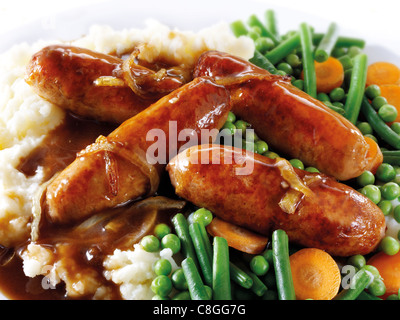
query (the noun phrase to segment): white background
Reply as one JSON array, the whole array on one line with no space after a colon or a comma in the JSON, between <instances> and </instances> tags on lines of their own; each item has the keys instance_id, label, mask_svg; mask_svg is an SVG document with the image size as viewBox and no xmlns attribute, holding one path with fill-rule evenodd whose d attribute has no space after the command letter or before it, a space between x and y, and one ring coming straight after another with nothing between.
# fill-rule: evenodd
<instances>
[{"instance_id":1,"label":"white background","mask_svg":"<svg viewBox=\"0 0 400 320\"><path fill-rule=\"evenodd\" d=\"M399 57L400 45L400 0L273 0L211 0L188 0L184 1L174 0L119 0L118 5L125 18L130 9L132 19L128 22L124 21L126 27L138 27L138 17L147 18L153 17L164 20L163 22L188 29L198 29L210 23L217 23L219 19L226 20L245 19L258 8L272 8L289 9L279 11L278 21L280 26L296 27L301 20L305 20L315 26L314 16L320 19L318 26L323 28L316 31L323 32L330 21L336 21L343 31L342 35L363 37L371 45L377 44L383 46ZM59 20L58 15L63 12L74 12L67 19L75 19L75 13L82 13L88 16L96 13L97 7L104 8L110 7L116 1L100 0L69 0L65 1L53 0L0 0L0 46L2 51L14 41L29 40L51 29L58 31L51 34L63 38L68 37L68 31L77 31L80 26L79 32L84 33L86 28L79 19L86 18L77 14L77 23L66 31L60 29L58 24ZM103 24L106 20L106 12L102 12ZM110 21L118 20L118 16L112 15ZM141 11L146 17L140 16ZM322 27L321 21L326 22ZM38 32L32 36L33 31ZM33 22L37 23L32 27ZM25 37L23 32L27 32Z\"/></svg>"}]
</instances>

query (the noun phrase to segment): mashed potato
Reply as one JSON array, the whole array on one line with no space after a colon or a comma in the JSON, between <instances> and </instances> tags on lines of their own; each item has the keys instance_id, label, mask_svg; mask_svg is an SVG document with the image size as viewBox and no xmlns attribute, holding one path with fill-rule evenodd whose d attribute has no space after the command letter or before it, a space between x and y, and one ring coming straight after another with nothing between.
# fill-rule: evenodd
<instances>
[{"instance_id":1,"label":"mashed potato","mask_svg":"<svg viewBox=\"0 0 400 320\"><path fill-rule=\"evenodd\" d=\"M0 56L0 232L0 244L11 247L26 241L29 237L32 212L32 199L43 181L43 175L40 167L32 177L27 177L17 169L21 158L28 156L32 150L39 146L46 135L63 121L65 112L36 95L24 81L25 68L33 54L47 45L61 43L57 41L47 42L39 41L31 45L24 43L15 46ZM201 53L207 50L221 50L248 59L253 56L254 44L250 38L244 37L236 39L225 22L197 32L173 30L153 20L148 20L144 29L128 29L116 31L107 26L92 26L85 37L69 42L71 45L83 47L100 52L124 54L134 47L140 48L140 58L151 62L160 55L169 63L192 65ZM75 297L91 294L96 298L106 298L108 289L100 286L97 280L97 273L89 268L77 274L68 273L65 265L69 264L69 271L74 263L61 258L56 260L52 251L36 244L30 244L22 254L25 274L30 277L45 275L49 281L49 285L53 286L61 281L65 282L68 296ZM124 252L118 250L105 261L106 277L120 286L122 296L127 299L144 299L152 297L149 280L152 276L151 263L158 255L148 254L135 247L135 250ZM64 248L58 247L59 253Z\"/></svg>"}]
</instances>

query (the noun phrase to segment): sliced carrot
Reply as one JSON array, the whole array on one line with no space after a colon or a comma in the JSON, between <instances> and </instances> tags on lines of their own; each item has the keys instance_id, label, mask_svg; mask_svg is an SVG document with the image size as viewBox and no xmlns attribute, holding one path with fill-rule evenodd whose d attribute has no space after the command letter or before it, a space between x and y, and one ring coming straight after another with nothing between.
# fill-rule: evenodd
<instances>
[{"instance_id":1,"label":"sliced carrot","mask_svg":"<svg viewBox=\"0 0 400 320\"><path fill-rule=\"evenodd\" d=\"M268 238L263 236L241 227L235 225L215 217L212 221L207 227L207 231L213 236L217 236L225 238L227 241L229 246L243 252L251 254L257 254L262 253L265 248L268 242Z\"/></svg>"},{"instance_id":2,"label":"sliced carrot","mask_svg":"<svg viewBox=\"0 0 400 320\"><path fill-rule=\"evenodd\" d=\"M387 100L388 104L395 106L398 111L398 115L395 121L396 122L400 122L400 85L380 85L381 95Z\"/></svg>"},{"instance_id":3,"label":"sliced carrot","mask_svg":"<svg viewBox=\"0 0 400 320\"><path fill-rule=\"evenodd\" d=\"M367 158L370 165L370 167L366 168L374 174L375 174L377 169L381 165L383 160L383 156L381 151L377 143L372 139L368 137L364 137L365 141L368 143L369 147L366 158Z\"/></svg>"},{"instance_id":4,"label":"sliced carrot","mask_svg":"<svg viewBox=\"0 0 400 320\"><path fill-rule=\"evenodd\" d=\"M383 252L379 252L371 257L367 262L367 264L375 266L378 269L381 276L386 287L386 292L382 299L392 294L397 294L400 288L400 252L394 255L388 255Z\"/></svg>"},{"instance_id":5,"label":"sliced carrot","mask_svg":"<svg viewBox=\"0 0 400 320\"><path fill-rule=\"evenodd\" d=\"M321 63L314 61L316 76L317 88L317 92L329 93L333 89L341 86L344 80L344 71L342 63L337 59L333 57L329 57L326 61ZM304 79L303 72L300 78Z\"/></svg>"},{"instance_id":6,"label":"sliced carrot","mask_svg":"<svg viewBox=\"0 0 400 320\"><path fill-rule=\"evenodd\" d=\"M391 63L387 62L376 62L368 66L366 85L368 86L374 84L378 85L395 84L400 84L400 69L395 65Z\"/></svg>"},{"instance_id":7,"label":"sliced carrot","mask_svg":"<svg viewBox=\"0 0 400 320\"><path fill-rule=\"evenodd\" d=\"M295 292L297 300L313 299L314 300L330 300L336 296L339 290L341 281L341 277L339 268L334 259L327 253L321 249L313 248L306 248L298 251L290 256L290 264Z\"/></svg>"}]
</instances>

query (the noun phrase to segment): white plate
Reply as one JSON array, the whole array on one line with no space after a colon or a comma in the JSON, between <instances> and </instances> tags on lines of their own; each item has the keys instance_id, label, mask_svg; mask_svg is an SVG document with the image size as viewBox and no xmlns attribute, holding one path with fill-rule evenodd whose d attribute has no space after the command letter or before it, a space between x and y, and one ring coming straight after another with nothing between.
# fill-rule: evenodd
<instances>
[{"instance_id":1,"label":"white plate","mask_svg":"<svg viewBox=\"0 0 400 320\"><path fill-rule=\"evenodd\" d=\"M365 51L369 56L369 63L380 60L390 61L400 66L400 56L395 53L400 51L400 41L389 43L386 39L394 39L398 30L389 30L385 37L380 34L373 34L365 27L369 22L364 20L361 12L358 16L356 11L352 17L357 22L353 25L339 22L343 17L340 13L340 4L333 13L327 15L327 8L321 8L320 14L310 9L313 13L307 12L307 5L303 11L277 5L268 0L227 1L213 0L190 1L170 0L155 0L135 1L113 0L62 11L21 26L5 34L0 34L0 53L5 51L15 44L23 42L33 43L40 39L49 40L68 40L75 39L86 33L92 24L105 24L117 29L144 27L144 21L149 18L154 18L170 26L183 30L191 30L196 31L200 29L222 21L231 22L238 19L246 20L252 14L257 14L262 20L265 10L270 8L275 10L277 17L279 30L283 32L296 29L302 21L306 21L315 28L316 32L324 32L331 21L337 21L341 29L340 35L364 38L368 42ZM384 23L384 18L380 17L380 23ZM0 292L0 299L5 299Z\"/></svg>"}]
</instances>

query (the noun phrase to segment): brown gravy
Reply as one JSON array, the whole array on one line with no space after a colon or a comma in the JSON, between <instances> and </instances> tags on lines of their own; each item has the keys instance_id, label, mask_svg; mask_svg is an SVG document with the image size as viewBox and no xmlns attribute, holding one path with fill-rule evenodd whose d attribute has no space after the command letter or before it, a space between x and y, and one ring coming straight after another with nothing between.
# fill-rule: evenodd
<instances>
[{"instance_id":1,"label":"brown gravy","mask_svg":"<svg viewBox=\"0 0 400 320\"><path fill-rule=\"evenodd\" d=\"M145 205L141 205L141 202L132 203L120 208L115 208L99 214L75 226L56 226L45 222L41 227L38 243L52 249L57 254L57 246L61 245L63 254L74 260L79 267L94 269L98 274L98 280L104 285L111 289L112 299L120 299L118 288L102 277L102 261L107 254L111 254L114 248L132 248L133 243L137 242L140 237L152 231L154 224L161 222L169 222L171 214L178 211L177 202L171 203L165 198L157 198L153 201L144 201ZM21 160L18 169L27 176L33 176L40 166L44 171L44 182L73 162L77 153L88 145L94 142L99 135L107 135L115 129L114 125L79 119L67 114L64 122L46 137L41 145L27 157ZM21 258L17 253L9 263L0 267L0 290L7 298L15 300L57 300L66 299L64 285L60 284L54 289L43 289L44 277L29 278L24 275ZM81 299L92 299L91 295ZM26 245L21 243L22 248Z\"/></svg>"}]
</instances>

